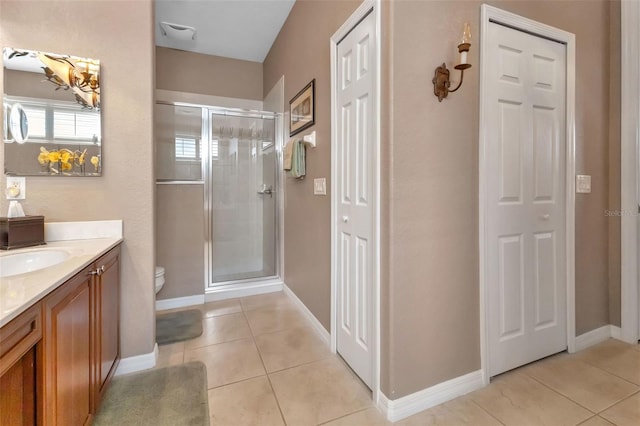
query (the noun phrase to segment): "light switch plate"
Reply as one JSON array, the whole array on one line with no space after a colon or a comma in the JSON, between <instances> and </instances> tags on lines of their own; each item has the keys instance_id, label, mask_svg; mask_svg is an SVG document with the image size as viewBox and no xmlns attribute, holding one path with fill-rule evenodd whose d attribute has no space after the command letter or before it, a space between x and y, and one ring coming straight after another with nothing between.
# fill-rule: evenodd
<instances>
[{"instance_id":1,"label":"light switch plate","mask_svg":"<svg viewBox=\"0 0 640 426\"><path fill-rule=\"evenodd\" d=\"M26 178L24 177L6 176L6 183L5 194L7 200L22 200L26 198Z\"/></svg>"},{"instance_id":2,"label":"light switch plate","mask_svg":"<svg viewBox=\"0 0 640 426\"><path fill-rule=\"evenodd\" d=\"M589 175L577 175L576 178L576 193L591 193L591 176Z\"/></svg>"},{"instance_id":3,"label":"light switch plate","mask_svg":"<svg viewBox=\"0 0 640 426\"><path fill-rule=\"evenodd\" d=\"M314 195L326 195L326 178L315 178L314 181Z\"/></svg>"}]
</instances>

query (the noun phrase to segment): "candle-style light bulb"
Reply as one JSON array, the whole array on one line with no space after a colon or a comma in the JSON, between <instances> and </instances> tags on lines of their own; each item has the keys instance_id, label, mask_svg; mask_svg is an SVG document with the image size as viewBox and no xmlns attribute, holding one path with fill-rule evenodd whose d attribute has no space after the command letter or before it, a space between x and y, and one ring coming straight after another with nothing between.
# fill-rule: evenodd
<instances>
[{"instance_id":1,"label":"candle-style light bulb","mask_svg":"<svg viewBox=\"0 0 640 426\"><path fill-rule=\"evenodd\" d=\"M471 41L471 29L470 24L469 22L465 22L463 32L462 39L461 43L465 44L469 44Z\"/></svg>"},{"instance_id":2,"label":"candle-style light bulb","mask_svg":"<svg viewBox=\"0 0 640 426\"><path fill-rule=\"evenodd\" d=\"M471 39L471 30L469 22L465 22L464 25L462 39L461 44L458 46L460 55L460 59L459 64L467 64L467 52L468 52Z\"/></svg>"}]
</instances>

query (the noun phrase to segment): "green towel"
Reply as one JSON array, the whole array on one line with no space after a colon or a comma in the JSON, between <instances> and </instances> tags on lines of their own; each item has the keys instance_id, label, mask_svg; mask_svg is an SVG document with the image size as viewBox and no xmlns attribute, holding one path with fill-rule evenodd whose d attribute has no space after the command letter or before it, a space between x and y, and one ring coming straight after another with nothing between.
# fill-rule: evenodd
<instances>
[{"instance_id":1,"label":"green towel","mask_svg":"<svg viewBox=\"0 0 640 426\"><path fill-rule=\"evenodd\" d=\"M293 147L291 167L291 175L296 178L301 178L305 176L306 172L306 163L305 152L306 148L302 140L298 140L293 143Z\"/></svg>"}]
</instances>

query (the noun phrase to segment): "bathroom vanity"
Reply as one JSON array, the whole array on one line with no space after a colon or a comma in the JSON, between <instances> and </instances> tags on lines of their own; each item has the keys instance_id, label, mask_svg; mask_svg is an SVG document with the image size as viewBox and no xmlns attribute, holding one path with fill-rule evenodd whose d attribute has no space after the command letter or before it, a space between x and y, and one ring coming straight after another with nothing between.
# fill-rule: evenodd
<instances>
[{"instance_id":1,"label":"bathroom vanity","mask_svg":"<svg viewBox=\"0 0 640 426\"><path fill-rule=\"evenodd\" d=\"M99 407L104 390L116 370L120 356L119 314L120 276L120 245L122 238L117 237L48 242L47 248L18 250L25 253L47 250L70 252L70 257L54 265L35 271L0 278L0 425L79 425L90 424ZM15 252L0 254L0 266L3 257Z\"/></svg>"}]
</instances>

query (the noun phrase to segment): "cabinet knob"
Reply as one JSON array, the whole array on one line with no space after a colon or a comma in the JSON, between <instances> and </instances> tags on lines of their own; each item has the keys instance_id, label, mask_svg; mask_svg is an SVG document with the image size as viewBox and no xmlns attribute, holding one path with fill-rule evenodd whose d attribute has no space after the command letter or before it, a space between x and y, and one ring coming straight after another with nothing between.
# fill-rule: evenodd
<instances>
[{"instance_id":1,"label":"cabinet knob","mask_svg":"<svg viewBox=\"0 0 640 426\"><path fill-rule=\"evenodd\" d=\"M103 264L101 267L97 268L94 270L90 271L89 275L95 275L99 276L103 274L105 270L105 266Z\"/></svg>"}]
</instances>

